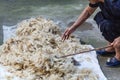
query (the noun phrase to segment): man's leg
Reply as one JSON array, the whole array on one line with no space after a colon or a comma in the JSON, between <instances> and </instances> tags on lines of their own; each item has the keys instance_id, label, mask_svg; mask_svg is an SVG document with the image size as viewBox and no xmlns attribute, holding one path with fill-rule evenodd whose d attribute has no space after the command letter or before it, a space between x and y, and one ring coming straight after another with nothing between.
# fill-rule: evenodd
<instances>
[{"instance_id":1,"label":"man's leg","mask_svg":"<svg viewBox=\"0 0 120 80\"><path fill-rule=\"evenodd\" d=\"M115 54L115 50L113 46L100 50L98 50L95 52L99 55L104 56L110 56L114 54ZM108 46L110 46L112 44L109 42Z\"/></svg>"},{"instance_id":2,"label":"man's leg","mask_svg":"<svg viewBox=\"0 0 120 80\"><path fill-rule=\"evenodd\" d=\"M120 66L120 37L119 37L115 39L112 44L115 50L115 54L116 53L115 55L116 56L110 59L106 62L107 66L113 67L118 66Z\"/></svg>"},{"instance_id":3,"label":"man's leg","mask_svg":"<svg viewBox=\"0 0 120 80\"><path fill-rule=\"evenodd\" d=\"M114 48L116 53L115 58L119 60L120 60L120 37L119 37L115 39L112 44Z\"/></svg>"},{"instance_id":4,"label":"man's leg","mask_svg":"<svg viewBox=\"0 0 120 80\"><path fill-rule=\"evenodd\" d=\"M116 59L120 61L120 49L115 49L116 53L115 58L116 56Z\"/></svg>"},{"instance_id":5,"label":"man's leg","mask_svg":"<svg viewBox=\"0 0 120 80\"><path fill-rule=\"evenodd\" d=\"M115 51L116 53L115 58L120 61L120 44L117 44L115 47Z\"/></svg>"}]
</instances>

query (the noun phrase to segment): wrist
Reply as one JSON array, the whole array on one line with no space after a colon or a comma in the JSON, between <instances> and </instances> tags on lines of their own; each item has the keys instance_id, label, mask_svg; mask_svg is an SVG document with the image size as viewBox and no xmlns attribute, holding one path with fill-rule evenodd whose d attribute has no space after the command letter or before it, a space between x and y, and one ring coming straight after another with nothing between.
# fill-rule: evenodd
<instances>
[{"instance_id":1,"label":"wrist","mask_svg":"<svg viewBox=\"0 0 120 80\"><path fill-rule=\"evenodd\" d=\"M75 30L78 26L74 24L71 26L72 31L73 30Z\"/></svg>"}]
</instances>

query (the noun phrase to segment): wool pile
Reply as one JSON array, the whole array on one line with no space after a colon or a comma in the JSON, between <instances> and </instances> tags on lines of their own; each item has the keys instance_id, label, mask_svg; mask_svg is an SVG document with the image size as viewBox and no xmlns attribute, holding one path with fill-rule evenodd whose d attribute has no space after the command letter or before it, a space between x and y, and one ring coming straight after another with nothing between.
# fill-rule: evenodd
<instances>
[{"instance_id":1,"label":"wool pile","mask_svg":"<svg viewBox=\"0 0 120 80\"><path fill-rule=\"evenodd\" d=\"M76 66L73 64L73 60L72 57L60 58L56 58L56 56L61 56L75 53L86 50L89 50L89 46L88 48L87 45L83 45L78 41L80 40L74 37L76 36L69 36L71 37L67 40L63 41L61 39L61 34L62 34L59 26L56 25L53 21L45 19L41 17L36 17L38 18L32 18L25 20L21 22L17 25L16 36L12 37L5 42L0 48L0 64L4 65L2 66L6 66L9 68L7 68L10 73L14 75L12 76L6 77L9 79L7 80L12 80L13 76L15 76L19 77L20 80L87 80L85 79L92 80L99 80L99 78L98 74L93 72L92 70L85 68L81 70Z\"/></svg>"}]
</instances>

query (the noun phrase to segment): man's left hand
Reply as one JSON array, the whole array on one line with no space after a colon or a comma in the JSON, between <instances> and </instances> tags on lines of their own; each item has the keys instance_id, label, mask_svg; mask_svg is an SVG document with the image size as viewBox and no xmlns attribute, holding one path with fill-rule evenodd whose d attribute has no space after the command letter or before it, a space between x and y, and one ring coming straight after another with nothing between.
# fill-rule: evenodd
<instances>
[{"instance_id":1,"label":"man's left hand","mask_svg":"<svg viewBox=\"0 0 120 80\"><path fill-rule=\"evenodd\" d=\"M114 48L120 48L120 37L117 38L110 44L113 45Z\"/></svg>"}]
</instances>

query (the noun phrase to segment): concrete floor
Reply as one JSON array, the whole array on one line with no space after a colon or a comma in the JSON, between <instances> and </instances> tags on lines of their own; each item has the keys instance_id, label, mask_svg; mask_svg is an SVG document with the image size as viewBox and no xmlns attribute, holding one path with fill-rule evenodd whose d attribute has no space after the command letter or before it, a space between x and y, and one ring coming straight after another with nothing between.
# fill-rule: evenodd
<instances>
[{"instance_id":1,"label":"concrete floor","mask_svg":"<svg viewBox=\"0 0 120 80\"><path fill-rule=\"evenodd\" d=\"M2 42L3 38L3 32L2 25L3 21L1 15L0 17L0 45L1 45L3 41Z\"/></svg>"},{"instance_id":2,"label":"concrete floor","mask_svg":"<svg viewBox=\"0 0 120 80\"><path fill-rule=\"evenodd\" d=\"M109 57L98 56L99 62L102 70L104 74L107 78L109 80L120 80L120 67L115 68L111 68L106 66L106 61ZM113 54L113 56L114 56L114 55ZM111 57L112 57L112 56L111 55Z\"/></svg>"}]
</instances>

